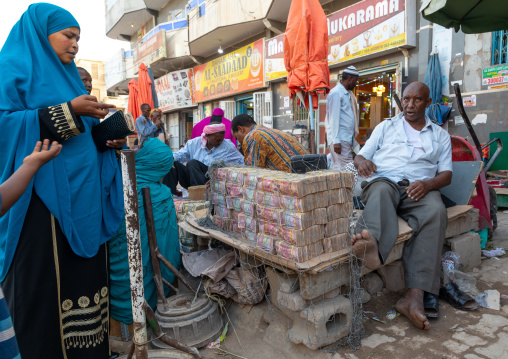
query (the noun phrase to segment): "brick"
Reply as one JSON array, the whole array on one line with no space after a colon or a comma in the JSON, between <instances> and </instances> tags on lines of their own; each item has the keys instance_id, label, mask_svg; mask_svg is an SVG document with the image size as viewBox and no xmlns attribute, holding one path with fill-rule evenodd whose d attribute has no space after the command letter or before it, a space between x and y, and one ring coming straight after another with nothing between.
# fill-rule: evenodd
<instances>
[{"instance_id":1,"label":"brick","mask_svg":"<svg viewBox=\"0 0 508 359\"><path fill-rule=\"evenodd\" d=\"M405 288L404 269L402 260L399 260L383 266L377 270L384 283L387 290L394 292L398 292L404 290Z\"/></svg>"},{"instance_id":2,"label":"brick","mask_svg":"<svg viewBox=\"0 0 508 359\"><path fill-rule=\"evenodd\" d=\"M280 290L277 294L277 298L278 306L286 309L291 311L298 312L306 308L308 304L308 302L302 298L302 297L298 292L290 293L284 293Z\"/></svg>"},{"instance_id":3,"label":"brick","mask_svg":"<svg viewBox=\"0 0 508 359\"><path fill-rule=\"evenodd\" d=\"M353 315L353 309L350 300L341 295L333 299L324 300L301 311L295 319L292 327L288 332L289 340L295 344L303 344L313 351L322 347L336 342L349 334Z\"/></svg>"},{"instance_id":4,"label":"brick","mask_svg":"<svg viewBox=\"0 0 508 359\"><path fill-rule=\"evenodd\" d=\"M324 294L350 282L350 278L349 263L342 263L339 265L329 270L313 274L306 272L300 274L300 291L304 300L311 300L323 296Z\"/></svg>"},{"instance_id":5,"label":"brick","mask_svg":"<svg viewBox=\"0 0 508 359\"><path fill-rule=\"evenodd\" d=\"M465 272L469 272L473 270L473 268L480 266L481 262L481 241L480 236L476 233L472 232L468 232L460 235L453 238L447 239L447 244L451 247L451 251L459 255L459 270Z\"/></svg>"},{"instance_id":6,"label":"brick","mask_svg":"<svg viewBox=\"0 0 508 359\"><path fill-rule=\"evenodd\" d=\"M445 238L451 238L462 234L471 231L477 231L479 222L479 209L472 209L464 215L449 221L446 229Z\"/></svg>"}]
</instances>

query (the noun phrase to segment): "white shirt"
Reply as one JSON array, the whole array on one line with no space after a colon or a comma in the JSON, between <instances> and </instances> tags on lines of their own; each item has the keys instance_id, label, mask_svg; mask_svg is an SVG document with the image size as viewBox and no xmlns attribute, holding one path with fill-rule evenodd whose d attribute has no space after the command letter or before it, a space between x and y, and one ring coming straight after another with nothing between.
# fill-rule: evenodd
<instances>
[{"instance_id":1,"label":"white shirt","mask_svg":"<svg viewBox=\"0 0 508 359\"><path fill-rule=\"evenodd\" d=\"M424 153L417 157L412 156L415 148L409 141L404 128L404 118L402 112L396 116L386 120L377 125L368 141L358 154L371 161L376 165L378 173L374 174L369 180L374 178L385 177L396 183L406 178L411 182L433 179L438 173L445 171L452 171L452 153L450 135L442 128L432 123L427 116L424 128L418 133Z\"/></svg>"},{"instance_id":2,"label":"white shirt","mask_svg":"<svg viewBox=\"0 0 508 359\"><path fill-rule=\"evenodd\" d=\"M408 144L412 146L413 146L413 151L411 157L411 158L421 156L419 155L425 154L425 149L424 151L423 146L420 137L420 133L421 131L414 129L408 121L404 119L403 123L405 132L408 138Z\"/></svg>"},{"instance_id":3,"label":"white shirt","mask_svg":"<svg viewBox=\"0 0 508 359\"><path fill-rule=\"evenodd\" d=\"M201 137L196 137L196 138L189 140L184 147L177 152L173 153L174 160L183 163L193 159L197 160L208 166L213 162L222 159L227 163L240 164L244 164L244 157L237 149L235 145L228 139L224 139L220 146L209 149L205 146L203 147L201 143Z\"/></svg>"},{"instance_id":4,"label":"white shirt","mask_svg":"<svg viewBox=\"0 0 508 359\"><path fill-rule=\"evenodd\" d=\"M330 92L327 97L327 105L326 110L325 125L327 136L328 145L339 144L342 142L346 142L351 145L353 144L356 118L351 103L351 96L348 90L339 82Z\"/></svg>"}]
</instances>

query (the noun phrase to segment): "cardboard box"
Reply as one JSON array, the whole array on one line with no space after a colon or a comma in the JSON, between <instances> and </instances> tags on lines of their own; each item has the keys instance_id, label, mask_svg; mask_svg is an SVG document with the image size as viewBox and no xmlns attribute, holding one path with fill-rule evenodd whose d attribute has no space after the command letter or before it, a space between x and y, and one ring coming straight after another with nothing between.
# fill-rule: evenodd
<instances>
[{"instance_id":1,"label":"cardboard box","mask_svg":"<svg viewBox=\"0 0 508 359\"><path fill-rule=\"evenodd\" d=\"M204 185L200 186L193 186L188 188L189 195L189 199L194 200L206 200L206 186Z\"/></svg>"}]
</instances>

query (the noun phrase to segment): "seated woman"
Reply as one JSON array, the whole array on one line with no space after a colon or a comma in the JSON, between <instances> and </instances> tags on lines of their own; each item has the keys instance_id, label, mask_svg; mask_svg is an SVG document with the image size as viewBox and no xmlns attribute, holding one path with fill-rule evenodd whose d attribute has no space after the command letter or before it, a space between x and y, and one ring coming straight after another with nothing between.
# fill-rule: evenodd
<instances>
[{"instance_id":1,"label":"seated woman","mask_svg":"<svg viewBox=\"0 0 508 359\"><path fill-rule=\"evenodd\" d=\"M157 300L150 255L146 225L145 212L142 194L142 188L146 187L150 188L155 226L158 246L162 255L170 261L176 268L180 268L181 260L179 249L178 231L175 207L170 189L164 185L160 181L173 165L173 155L171 149L158 139L148 138L142 145L135 155L139 209L139 216L143 267L145 299L154 310ZM126 233L125 218L116 235L108 242L110 267L110 292L111 314L112 318L122 323L129 324L133 322ZM175 277L165 266L161 266L162 276L171 284ZM169 295L169 289L165 287L166 295Z\"/></svg>"}]
</instances>

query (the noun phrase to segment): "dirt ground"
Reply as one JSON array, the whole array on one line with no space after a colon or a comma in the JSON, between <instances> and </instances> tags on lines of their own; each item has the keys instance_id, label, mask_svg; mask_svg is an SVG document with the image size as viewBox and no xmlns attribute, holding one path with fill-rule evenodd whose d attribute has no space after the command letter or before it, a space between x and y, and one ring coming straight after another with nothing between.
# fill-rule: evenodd
<instances>
[{"instance_id":1,"label":"dirt ground","mask_svg":"<svg viewBox=\"0 0 508 359\"><path fill-rule=\"evenodd\" d=\"M399 316L385 324L372 320L365 321L366 336L362 339L362 348L356 351L341 348L335 353L328 353L321 351L311 351L303 345L294 345L289 343L287 337L287 328L282 318L279 322L273 320L280 315L269 308L266 301L253 307L241 308L237 305L232 305L228 311L228 316L234 326L230 326L226 340L222 344L220 348L232 354L221 352L216 349L200 350L203 358L294 359L340 359L385 358L389 359L408 358L416 359L425 358L453 359L458 358L474 359L479 358L508 358L508 300L501 299L501 311L481 308L472 312L468 312L456 310L444 301L440 301L440 318L431 321L431 328L428 332L417 329L403 316ZM477 290L496 289L502 294L508 294L508 257L496 259L483 259L480 267L471 273L477 280ZM374 295L370 301L364 305L364 311L375 312L377 317L384 320L388 310L393 309L399 294L385 291L378 296ZM508 214L500 210L498 214L498 228L488 246L508 248ZM178 358L187 358L187 356L178 356Z\"/></svg>"}]
</instances>

